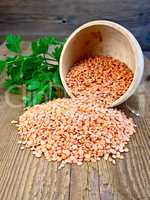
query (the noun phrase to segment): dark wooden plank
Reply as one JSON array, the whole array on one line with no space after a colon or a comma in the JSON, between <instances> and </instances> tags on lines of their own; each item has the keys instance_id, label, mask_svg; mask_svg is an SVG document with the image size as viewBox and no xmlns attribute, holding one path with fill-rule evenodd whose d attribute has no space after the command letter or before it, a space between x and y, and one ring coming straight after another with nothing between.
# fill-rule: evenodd
<instances>
[{"instance_id":1,"label":"dark wooden plank","mask_svg":"<svg viewBox=\"0 0 150 200\"><path fill-rule=\"evenodd\" d=\"M57 1L47 0L43 1L37 0L0 0L0 25L1 29L0 32L1 40L3 40L4 36L7 32L12 32L23 35L28 39L30 39L44 35L55 35L59 37L63 37L70 34L72 31L80 25L88 21L98 19L106 19L115 21L125 26L134 33L138 40L142 46L143 50L150 51L150 4L149 0L121 0L106 0L108 1L100 0L73 0L71 1L67 0Z\"/></svg>"}]
</instances>

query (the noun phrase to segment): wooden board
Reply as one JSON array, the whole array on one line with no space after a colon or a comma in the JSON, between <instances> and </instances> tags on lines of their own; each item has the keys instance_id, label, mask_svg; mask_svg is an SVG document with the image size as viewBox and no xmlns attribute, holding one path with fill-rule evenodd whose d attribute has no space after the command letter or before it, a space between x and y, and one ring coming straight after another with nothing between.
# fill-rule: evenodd
<instances>
[{"instance_id":1,"label":"wooden board","mask_svg":"<svg viewBox=\"0 0 150 200\"><path fill-rule=\"evenodd\" d=\"M113 165L105 160L101 160L96 163L87 163L81 166L69 165L60 170L58 168L59 164L55 162L49 162L43 158L36 158L27 150L19 150L20 146L17 142L18 138L15 126L10 123L13 120L17 120L19 115L22 113L22 105L16 107L21 101L21 97L16 95L10 95L13 106L8 101L7 95L2 90L0 94L0 200L150 200L150 150L149 152L150 145L150 116L149 112L150 106L150 91L149 93L150 83L149 79L150 73L150 61L145 58L145 72L143 81L140 87L138 98L134 96L132 101L138 102L141 115L142 116L138 117L128 111L124 104L120 108L125 111L128 115L133 117L137 125L137 131L129 143L129 153L126 154L124 160L117 161L117 165ZM6 50L2 49L1 54L6 54Z\"/></svg>"},{"instance_id":2,"label":"wooden board","mask_svg":"<svg viewBox=\"0 0 150 200\"><path fill-rule=\"evenodd\" d=\"M132 32L133 32L142 46L144 51L150 51L150 0L81 0L60 0L62 1L54 0L43 0L45 1L37 0L0 0L0 32L1 40L3 40L5 34L9 32L13 32L24 36L29 39L41 36L42 35L48 35L48 34L60 37L68 36L76 27L86 22L97 19L103 19L112 20L116 22L120 23L126 27Z\"/></svg>"}]
</instances>

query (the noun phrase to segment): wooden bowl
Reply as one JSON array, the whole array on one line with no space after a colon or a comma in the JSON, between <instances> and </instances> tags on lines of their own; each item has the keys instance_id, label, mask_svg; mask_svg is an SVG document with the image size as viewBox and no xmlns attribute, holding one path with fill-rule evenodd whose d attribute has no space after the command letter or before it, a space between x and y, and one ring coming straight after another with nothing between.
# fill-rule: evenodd
<instances>
[{"instance_id":1,"label":"wooden bowl","mask_svg":"<svg viewBox=\"0 0 150 200\"><path fill-rule=\"evenodd\" d=\"M98 21L93 21L85 24L76 29L70 36L65 44L61 55L60 62L60 76L64 87L67 93L71 97L73 97L72 91L68 87L66 83L66 75L68 72L69 68L73 66L73 64L84 57L99 55L105 55L114 57L127 64L134 74L133 80L130 86L126 92L118 99L112 103L111 107L117 106L127 100L136 90L140 83L141 79L143 75L144 65L144 59L141 48L139 44L135 38L127 29L120 25L116 23L109 21L102 20Z\"/></svg>"}]
</instances>

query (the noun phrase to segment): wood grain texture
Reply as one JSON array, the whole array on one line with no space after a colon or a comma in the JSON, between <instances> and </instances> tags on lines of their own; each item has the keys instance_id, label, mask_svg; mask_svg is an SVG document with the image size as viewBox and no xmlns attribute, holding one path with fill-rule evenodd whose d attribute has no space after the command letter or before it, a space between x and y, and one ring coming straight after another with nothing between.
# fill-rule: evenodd
<instances>
[{"instance_id":1,"label":"wood grain texture","mask_svg":"<svg viewBox=\"0 0 150 200\"><path fill-rule=\"evenodd\" d=\"M137 131L129 143L129 153L125 154L125 159L118 161L116 165L114 165L104 160L94 163L86 163L82 166L70 165L65 166L63 169L58 169L60 163L53 162L49 162L43 158L38 159L33 156L32 153L27 150L20 150L19 148L17 132L15 126L10 123L13 120L17 120L19 115L22 113L23 109L21 103L19 107L13 107L8 104L4 95L1 91L0 98L0 167L0 200L79 200L150 200L150 152L149 150L150 146L150 115L149 111L150 107L150 96L149 91L150 85L150 81L145 81L150 74L150 61L145 58L145 72L142 84L139 89L138 102L141 114L141 116L137 117L128 111L125 105L120 106L120 109L124 110L128 116L132 116L137 125ZM14 105L18 105L21 101L21 97L16 95L10 95L11 101ZM6 55L6 52L3 48L0 52ZM136 100L137 96L133 96L133 101Z\"/></svg>"},{"instance_id":2,"label":"wood grain texture","mask_svg":"<svg viewBox=\"0 0 150 200\"><path fill-rule=\"evenodd\" d=\"M58 1L50 0L43 0L45 1L37 0L0 0L0 32L1 40L3 40L5 33L12 32L23 35L29 39L41 36L42 35L54 35L60 37L68 36L72 31L80 25L86 22L97 19L103 19L112 20L116 22L120 23L128 28L133 32L142 46L144 51L150 51L150 0L106 0L65 0Z\"/></svg>"}]
</instances>

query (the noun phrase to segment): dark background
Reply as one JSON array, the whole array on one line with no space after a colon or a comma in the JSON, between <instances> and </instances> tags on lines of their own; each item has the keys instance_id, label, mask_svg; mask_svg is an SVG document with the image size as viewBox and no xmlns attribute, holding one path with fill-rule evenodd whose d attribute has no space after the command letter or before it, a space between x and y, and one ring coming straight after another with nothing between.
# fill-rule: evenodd
<instances>
[{"instance_id":1,"label":"dark background","mask_svg":"<svg viewBox=\"0 0 150 200\"><path fill-rule=\"evenodd\" d=\"M25 36L25 39L31 39L45 35L51 35L56 36L60 38L67 36L77 27L82 24L89 21L97 19L105 19L112 20L121 24L128 28L136 37L141 45L143 50L146 54L150 56L150 0L54 0L0 0L0 41L3 41L6 33L11 32Z\"/></svg>"}]
</instances>

